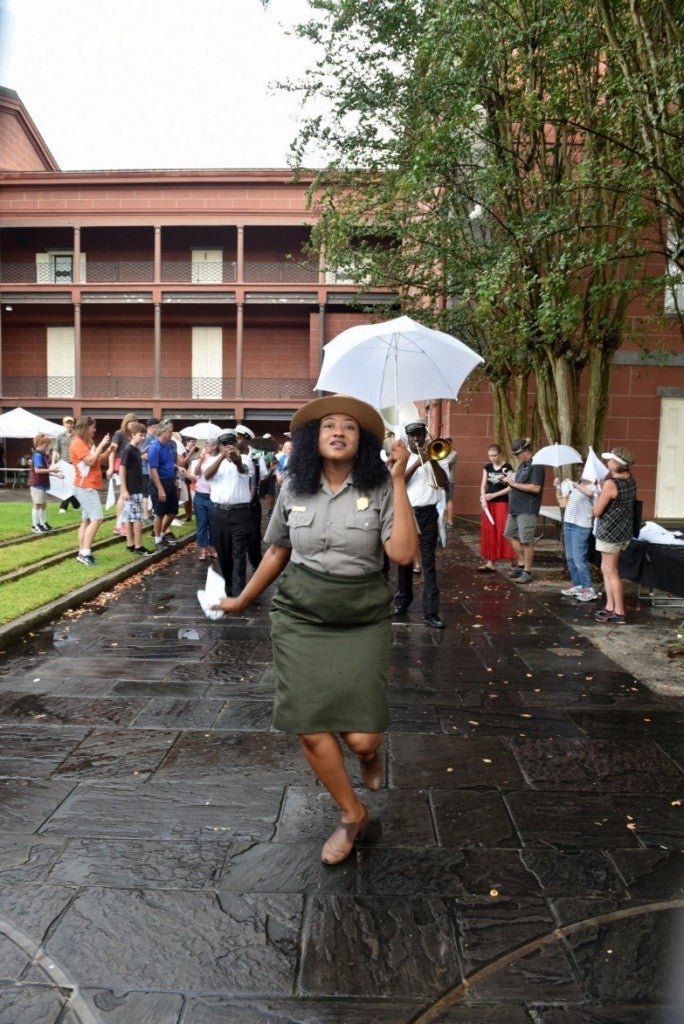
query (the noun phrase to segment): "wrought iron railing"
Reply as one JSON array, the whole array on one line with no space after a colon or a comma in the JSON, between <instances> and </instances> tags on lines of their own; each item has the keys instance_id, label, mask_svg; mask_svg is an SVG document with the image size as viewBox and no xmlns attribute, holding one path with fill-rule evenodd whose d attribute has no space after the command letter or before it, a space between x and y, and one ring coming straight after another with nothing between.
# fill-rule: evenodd
<instances>
[{"instance_id":1,"label":"wrought iron railing","mask_svg":"<svg viewBox=\"0 0 684 1024\"><path fill-rule=\"evenodd\" d=\"M138 401L148 403L155 397L155 380L150 376L103 375L99 376L83 376L81 394L76 396L74 377L7 376L2 379L3 398L23 400L30 398L77 398L81 401L108 399ZM183 376L163 376L160 381L160 398L164 400L205 401L232 400L236 397L237 387L235 378L214 378ZM313 397L314 378L284 378L244 377L242 387L242 397L249 400L306 400Z\"/></svg>"}]
</instances>

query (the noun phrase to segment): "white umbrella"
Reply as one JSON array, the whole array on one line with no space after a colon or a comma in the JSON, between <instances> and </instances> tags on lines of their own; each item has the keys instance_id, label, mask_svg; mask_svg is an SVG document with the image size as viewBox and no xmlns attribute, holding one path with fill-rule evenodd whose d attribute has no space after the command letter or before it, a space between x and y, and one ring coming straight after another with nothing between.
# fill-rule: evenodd
<instances>
[{"instance_id":1,"label":"white umbrella","mask_svg":"<svg viewBox=\"0 0 684 1024\"><path fill-rule=\"evenodd\" d=\"M210 421L203 421L184 428L179 431L182 436L198 440L216 440L221 433L226 429Z\"/></svg>"},{"instance_id":2,"label":"white umbrella","mask_svg":"<svg viewBox=\"0 0 684 1024\"><path fill-rule=\"evenodd\" d=\"M401 403L430 398L455 398L468 375L483 359L466 345L451 335L427 327L405 316L381 323L355 326L344 331L324 347L323 366L314 390L346 393L367 402L379 410L392 405L398 409Z\"/></svg>"},{"instance_id":3,"label":"white umbrella","mask_svg":"<svg viewBox=\"0 0 684 1024\"><path fill-rule=\"evenodd\" d=\"M54 438L65 431L63 425L54 423L30 412L20 406L0 416L0 437L17 439L22 438L32 438L41 433Z\"/></svg>"},{"instance_id":4,"label":"white umbrella","mask_svg":"<svg viewBox=\"0 0 684 1024\"><path fill-rule=\"evenodd\" d=\"M555 443L544 447L534 454L532 458L533 463L539 465L547 465L553 467L559 467L584 462L583 457L572 447L568 445Z\"/></svg>"}]
</instances>

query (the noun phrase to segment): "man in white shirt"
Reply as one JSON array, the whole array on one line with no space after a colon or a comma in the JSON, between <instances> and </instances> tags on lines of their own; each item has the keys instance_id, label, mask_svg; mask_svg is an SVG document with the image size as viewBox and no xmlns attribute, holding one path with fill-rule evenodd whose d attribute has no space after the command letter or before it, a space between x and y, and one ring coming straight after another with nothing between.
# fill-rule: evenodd
<instances>
[{"instance_id":1,"label":"man in white shirt","mask_svg":"<svg viewBox=\"0 0 684 1024\"><path fill-rule=\"evenodd\" d=\"M204 469L204 477L210 484L212 534L220 569L224 579L227 596L237 596L244 587L246 579L246 557L252 533L252 516L250 506L252 494L253 464L247 456L241 456L237 447L237 434L233 431L226 431L217 438L219 454L215 460Z\"/></svg>"},{"instance_id":2,"label":"man in white shirt","mask_svg":"<svg viewBox=\"0 0 684 1024\"><path fill-rule=\"evenodd\" d=\"M260 498L260 482L266 479L268 472L263 456L256 452L251 443L255 437L254 431L242 424L236 424L235 431L238 436L238 448L241 454L246 456L251 460L254 471L252 482L252 495L250 507L252 519L252 534L247 554L248 561L254 571L259 564L262 556L261 544L262 536L261 524L262 518L262 510Z\"/></svg>"},{"instance_id":3,"label":"man in white shirt","mask_svg":"<svg viewBox=\"0 0 684 1024\"><path fill-rule=\"evenodd\" d=\"M419 420L408 424L404 428L411 453L405 475L408 496L420 531L419 541L423 578L423 610L425 623L437 629L444 629L444 623L439 614L439 592L436 579L435 553L438 541L438 517L437 504L442 490L448 491L448 477L442 466L436 462L430 462L425 454L427 435L425 420ZM413 565L398 566L398 584L395 596L394 615L399 616L405 615L413 599Z\"/></svg>"}]
</instances>

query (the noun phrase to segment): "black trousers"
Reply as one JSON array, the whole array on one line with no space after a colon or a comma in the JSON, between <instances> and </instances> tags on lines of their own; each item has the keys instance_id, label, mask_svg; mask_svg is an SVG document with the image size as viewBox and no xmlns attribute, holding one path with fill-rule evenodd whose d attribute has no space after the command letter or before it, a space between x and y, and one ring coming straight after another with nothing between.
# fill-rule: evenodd
<instances>
[{"instance_id":1,"label":"black trousers","mask_svg":"<svg viewBox=\"0 0 684 1024\"><path fill-rule=\"evenodd\" d=\"M69 506L71 504L75 510L81 507L80 503L74 494L64 499L60 504L60 509L66 510Z\"/></svg>"},{"instance_id":2,"label":"black trousers","mask_svg":"<svg viewBox=\"0 0 684 1024\"><path fill-rule=\"evenodd\" d=\"M423 592L423 611L425 616L438 614L440 593L437 585L436 574L435 554L438 541L438 513L435 505L413 508L420 532L419 539L422 568ZM413 565L398 566L398 585L395 597L395 607L406 610L413 601Z\"/></svg>"},{"instance_id":3,"label":"black trousers","mask_svg":"<svg viewBox=\"0 0 684 1024\"><path fill-rule=\"evenodd\" d=\"M247 553L252 533L252 515L249 505L223 509L214 503L211 512L212 535L220 570L225 582L226 596L237 596L245 586Z\"/></svg>"},{"instance_id":4,"label":"black trousers","mask_svg":"<svg viewBox=\"0 0 684 1024\"><path fill-rule=\"evenodd\" d=\"M261 503L259 498L255 497L250 504L250 511L252 526L252 531L247 553L248 560L253 570L257 569L262 557L261 543L262 539L261 531L262 509Z\"/></svg>"}]
</instances>

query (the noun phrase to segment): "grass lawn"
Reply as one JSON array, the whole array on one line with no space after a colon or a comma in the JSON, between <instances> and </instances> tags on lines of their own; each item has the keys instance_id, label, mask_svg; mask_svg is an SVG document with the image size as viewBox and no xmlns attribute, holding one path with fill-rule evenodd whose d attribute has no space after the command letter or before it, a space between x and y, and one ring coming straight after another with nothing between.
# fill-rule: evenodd
<instances>
[{"instance_id":1,"label":"grass lawn","mask_svg":"<svg viewBox=\"0 0 684 1024\"><path fill-rule=\"evenodd\" d=\"M89 582L124 566L134 564L141 569L150 562L144 557L130 555L123 540L95 550L96 565L90 568L76 561L77 530L80 519L76 520L68 531L24 541L20 540L0 549L0 576L20 567L24 567L50 556L71 551L75 555L58 564L39 569L34 573L13 581L0 581L0 626L52 601ZM9 535L5 527L8 521L15 524L20 539L26 535L26 523L30 521L30 503L0 503L0 539L7 539ZM113 516L100 527L96 540L108 539L112 534ZM175 536L181 537L195 530L192 521L174 529ZM71 518L79 515L71 510L67 515L59 517L59 525L68 525ZM153 543L148 531L142 535L145 546L152 547Z\"/></svg>"},{"instance_id":2,"label":"grass lawn","mask_svg":"<svg viewBox=\"0 0 684 1024\"><path fill-rule=\"evenodd\" d=\"M30 501L22 502L4 501L0 500L0 541L31 535L31 513L32 505ZM46 509L47 513L47 519L51 526L58 528L72 525L77 529L80 523L80 511L69 508L66 514L60 515L58 511L58 504L54 501L48 500Z\"/></svg>"}]
</instances>

